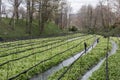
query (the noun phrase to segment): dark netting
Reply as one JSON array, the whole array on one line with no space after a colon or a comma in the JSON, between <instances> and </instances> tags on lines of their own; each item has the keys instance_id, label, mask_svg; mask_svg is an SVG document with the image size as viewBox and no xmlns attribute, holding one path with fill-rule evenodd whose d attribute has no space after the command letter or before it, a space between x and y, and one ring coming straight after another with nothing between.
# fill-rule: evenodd
<instances>
[{"instance_id":1,"label":"dark netting","mask_svg":"<svg viewBox=\"0 0 120 80\"><path fill-rule=\"evenodd\" d=\"M120 46L120 9L119 11L120 1L118 0L100 0L96 6L88 5L81 6L78 12L73 11L71 5L73 3L69 3L68 0L0 0L0 80L111 80L120 79L119 72L120 72L119 68L120 64L119 65L120 59L119 60ZM117 63L116 58L118 61ZM89 1L84 1L87 2Z\"/></svg>"}]
</instances>

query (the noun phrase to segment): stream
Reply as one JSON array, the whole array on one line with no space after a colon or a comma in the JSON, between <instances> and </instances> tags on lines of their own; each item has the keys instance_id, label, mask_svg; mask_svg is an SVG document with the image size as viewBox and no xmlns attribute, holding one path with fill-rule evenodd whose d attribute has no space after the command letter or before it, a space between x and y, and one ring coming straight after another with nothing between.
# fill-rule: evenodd
<instances>
[{"instance_id":1,"label":"stream","mask_svg":"<svg viewBox=\"0 0 120 80\"><path fill-rule=\"evenodd\" d=\"M47 80L48 77L54 73L65 67L70 65L71 64L77 59L81 56L81 53L82 55L85 51L83 49L83 51L65 60L61 63L56 66L55 66L48 70L43 73L37 75L30 79L31 80ZM97 44L97 41L95 41L88 49L86 53L90 52Z\"/></svg>"},{"instance_id":2,"label":"stream","mask_svg":"<svg viewBox=\"0 0 120 80\"><path fill-rule=\"evenodd\" d=\"M98 64L86 73L85 74L81 79L78 80L88 80L92 75L92 73L99 69L103 63L106 59L107 58L103 58ZM112 49L109 53L109 57L110 56L116 53L116 52L118 48L117 44L113 41L111 41L112 45Z\"/></svg>"}]
</instances>

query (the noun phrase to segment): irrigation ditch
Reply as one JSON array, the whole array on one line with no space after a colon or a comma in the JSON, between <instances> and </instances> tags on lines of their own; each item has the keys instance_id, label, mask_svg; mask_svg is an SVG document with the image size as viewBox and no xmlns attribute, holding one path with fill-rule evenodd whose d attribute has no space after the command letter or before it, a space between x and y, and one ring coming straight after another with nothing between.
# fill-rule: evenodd
<instances>
[{"instance_id":1,"label":"irrigation ditch","mask_svg":"<svg viewBox=\"0 0 120 80\"><path fill-rule=\"evenodd\" d=\"M87 52L84 51L86 50L84 50L77 54L65 60L56 66L55 66L48 70L43 73L40 74L35 76L29 80L47 80L47 78L55 72L58 71L63 68L70 65L72 66L81 56L82 58L82 55L85 55L89 52L97 45L97 41L96 40L92 43L94 44L91 44L91 46L87 48ZM63 75L64 75L66 71L65 71Z\"/></svg>"}]
</instances>

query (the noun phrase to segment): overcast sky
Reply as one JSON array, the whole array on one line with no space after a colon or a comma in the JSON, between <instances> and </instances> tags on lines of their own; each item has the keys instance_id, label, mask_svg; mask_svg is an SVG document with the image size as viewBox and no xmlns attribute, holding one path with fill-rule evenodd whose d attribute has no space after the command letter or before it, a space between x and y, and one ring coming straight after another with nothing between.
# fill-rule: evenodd
<instances>
[{"instance_id":1,"label":"overcast sky","mask_svg":"<svg viewBox=\"0 0 120 80\"><path fill-rule=\"evenodd\" d=\"M73 9L73 11L74 13L78 11L81 7L82 5L86 5L90 4L94 6L96 6L96 4L97 4L99 0L67 0L70 2Z\"/></svg>"}]
</instances>

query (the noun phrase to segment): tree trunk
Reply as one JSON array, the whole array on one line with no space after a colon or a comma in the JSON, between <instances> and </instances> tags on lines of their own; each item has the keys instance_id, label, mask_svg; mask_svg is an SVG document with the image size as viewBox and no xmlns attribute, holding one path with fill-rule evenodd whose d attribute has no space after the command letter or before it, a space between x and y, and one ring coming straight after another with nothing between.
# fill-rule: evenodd
<instances>
[{"instance_id":1,"label":"tree trunk","mask_svg":"<svg viewBox=\"0 0 120 80\"><path fill-rule=\"evenodd\" d=\"M1 8L2 2L2 0L0 0L0 21L1 23L2 12Z\"/></svg>"},{"instance_id":2,"label":"tree trunk","mask_svg":"<svg viewBox=\"0 0 120 80\"><path fill-rule=\"evenodd\" d=\"M100 4L101 8L101 12L102 24L104 28L105 30L106 28L106 26L104 16L102 5L101 1Z\"/></svg>"},{"instance_id":3,"label":"tree trunk","mask_svg":"<svg viewBox=\"0 0 120 80\"><path fill-rule=\"evenodd\" d=\"M62 7L61 12L61 27L59 28L63 29L63 6L60 7Z\"/></svg>"},{"instance_id":4,"label":"tree trunk","mask_svg":"<svg viewBox=\"0 0 120 80\"><path fill-rule=\"evenodd\" d=\"M40 34L39 35L41 34L41 10L42 4L41 6L42 2L43 1L39 0L39 14L38 12L39 16L39 30Z\"/></svg>"},{"instance_id":5,"label":"tree trunk","mask_svg":"<svg viewBox=\"0 0 120 80\"><path fill-rule=\"evenodd\" d=\"M31 34L31 30L30 17L30 0L27 0L27 15L26 26L26 30L28 34Z\"/></svg>"},{"instance_id":6,"label":"tree trunk","mask_svg":"<svg viewBox=\"0 0 120 80\"><path fill-rule=\"evenodd\" d=\"M19 0L14 0L14 8L15 18L18 23L19 16L18 9L18 8L20 4L18 1Z\"/></svg>"},{"instance_id":7,"label":"tree trunk","mask_svg":"<svg viewBox=\"0 0 120 80\"><path fill-rule=\"evenodd\" d=\"M46 21L47 23L48 17L47 12L48 14L47 10L47 6L48 0L43 0L45 1L42 0L41 3L42 7L41 8L41 19L40 30L40 34L42 34L44 30L45 24Z\"/></svg>"}]
</instances>

